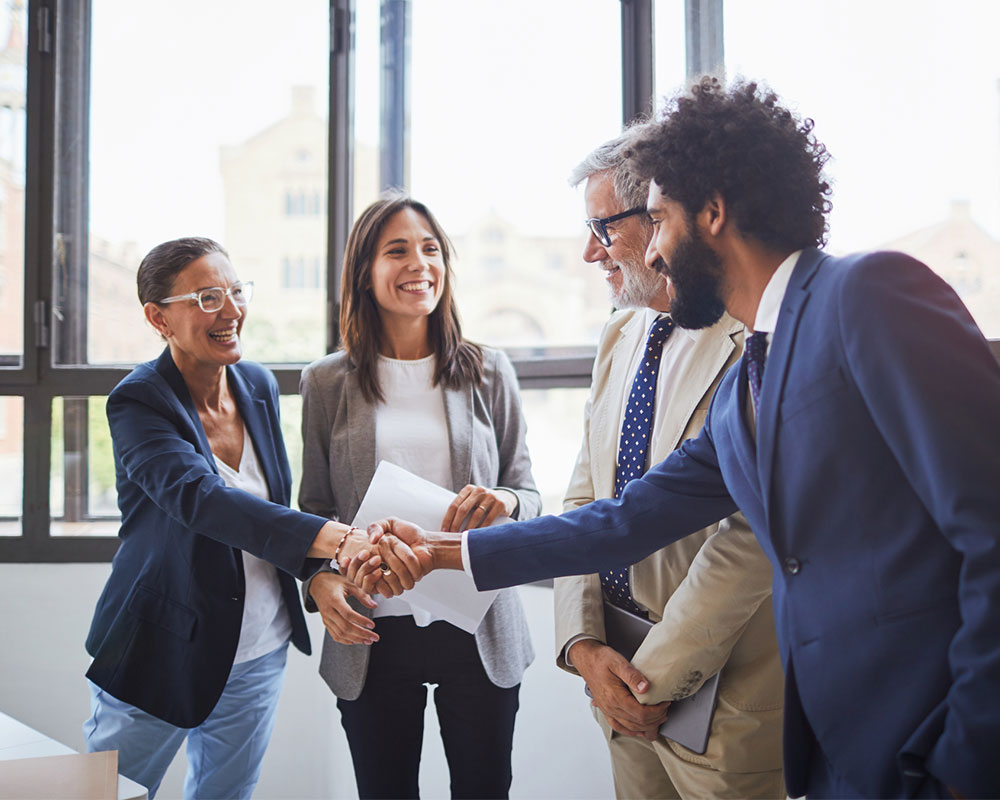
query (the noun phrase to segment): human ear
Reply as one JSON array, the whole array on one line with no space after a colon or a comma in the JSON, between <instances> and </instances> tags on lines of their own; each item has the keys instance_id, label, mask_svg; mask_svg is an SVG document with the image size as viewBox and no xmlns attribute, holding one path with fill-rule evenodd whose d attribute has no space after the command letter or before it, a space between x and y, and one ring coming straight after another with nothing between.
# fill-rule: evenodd
<instances>
[{"instance_id":1,"label":"human ear","mask_svg":"<svg viewBox=\"0 0 1000 800\"><path fill-rule=\"evenodd\" d=\"M165 339L170 335L170 331L169 324L165 315L159 305L153 302L146 302L143 307L144 315L147 321L159 335Z\"/></svg>"},{"instance_id":2,"label":"human ear","mask_svg":"<svg viewBox=\"0 0 1000 800\"><path fill-rule=\"evenodd\" d=\"M698 215L698 220L708 234L712 236L718 236L722 232L728 218L726 200L717 190L707 200L702 210Z\"/></svg>"}]
</instances>

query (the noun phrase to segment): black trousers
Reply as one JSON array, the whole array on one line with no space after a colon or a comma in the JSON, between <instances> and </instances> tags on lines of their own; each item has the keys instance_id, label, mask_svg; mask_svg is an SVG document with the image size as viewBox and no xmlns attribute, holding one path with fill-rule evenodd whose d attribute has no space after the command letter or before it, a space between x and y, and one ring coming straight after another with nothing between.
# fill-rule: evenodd
<instances>
[{"instance_id":1,"label":"black trousers","mask_svg":"<svg viewBox=\"0 0 1000 800\"><path fill-rule=\"evenodd\" d=\"M410 617L379 617L375 624L381 639L372 646L364 689L357 701L338 700L342 723L348 738L360 799L419 798L418 776L428 684L435 684L433 695L450 776L452 798L507 798L511 781L511 750L519 687L505 688L494 686L485 673L473 636L441 620L421 629Z\"/></svg>"}]
</instances>

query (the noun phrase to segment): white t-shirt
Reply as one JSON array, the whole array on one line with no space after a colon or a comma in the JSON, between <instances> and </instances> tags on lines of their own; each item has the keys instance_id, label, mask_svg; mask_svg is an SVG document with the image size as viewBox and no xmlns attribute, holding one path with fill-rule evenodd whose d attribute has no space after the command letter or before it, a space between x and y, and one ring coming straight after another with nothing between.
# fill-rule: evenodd
<instances>
[{"instance_id":1,"label":"white t-shirt","mask_svg":"<svg viewBox=\"0 0 1000 800\"><path fill-rule=\"evenodd\" d=\"M281 591L276 569L271 563L242 551L245 576L245 593L241 631L234 664L246 662L272 652L287 641L291 634L291 622ZM239 470L235 471L213 453L220 475L229 487L242 490L269 501L269 492L247 429L244 424L244 446Z\"/></svg>"},{"instance_id":2,"label":"white t-shirt","mask_svg":"<svg viewBox=\"0 0 1000 800\"><path fill-rule=\"evenodd\" d=\"M452 482L450 452L450 437L445 409L443 386L433 386L435 356L415 360L399 360L380 356L377 365L377 376L385 399L375 408L375 463L385 460L438 485L451 489ZM425 626L439 618L408 603L398 597L387 599L375 594L378 606L373 613L375 617L412 615L417 626Z\"/></svg>"}]
</instances>

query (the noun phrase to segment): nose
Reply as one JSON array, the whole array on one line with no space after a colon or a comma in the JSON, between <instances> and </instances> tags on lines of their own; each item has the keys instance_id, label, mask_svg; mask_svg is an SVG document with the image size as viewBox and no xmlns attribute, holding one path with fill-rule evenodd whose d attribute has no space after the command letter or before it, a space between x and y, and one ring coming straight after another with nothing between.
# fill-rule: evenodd
<instances>
[{"instance_id":1,"label":"nose","mask_svg":"<svg viewBox=\"0 0 1000 800\"><path fill-rule=\"evenodd\" d=\"M646 266L652 269L655 269L655 264L659 256L655 246L655 235L648 243L644 256L644 262Z\"/></svg>"},{"instance_id":2,"label":"nose","mask_svg":"<svg viewBox=\"0 0 1000 800\"><path fill-rule=\"evenodd\" d=\"M220 312L227 318L233 318L238 319L242 317L244 313L244 309L238 305L231 294L227 294L225 297L223 307Z\"/></svg>"},{"instance_id":3,"label":"nose","mask_svg":"<svg viewBox=\"0 0 1000 800\"><path fill-rule=\"evenodd\" d=\"M596 263L604 260L610 258L607 250L599 240L594 235L588 228L582 256L584 261L588 263Z\"/></svg>"}]
</instances>

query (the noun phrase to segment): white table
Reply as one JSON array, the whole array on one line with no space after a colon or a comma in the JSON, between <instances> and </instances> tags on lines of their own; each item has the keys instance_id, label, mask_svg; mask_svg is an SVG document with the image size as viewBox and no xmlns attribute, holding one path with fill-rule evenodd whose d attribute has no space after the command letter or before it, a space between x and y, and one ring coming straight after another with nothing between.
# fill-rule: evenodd
<instances>
[{"instance_id":1,"label":"white table","mask_svg":"<svg viewBox=\"0 0 1000 800\"><path fill-rule=\"evenodd\" d=\"M76 752L69 747L37 731L5 714L0 711L0 761L13 759L72 754ZM118 800L148 800L147 789L120 774L118 784Z\"/></svg>"}]
</instances>

